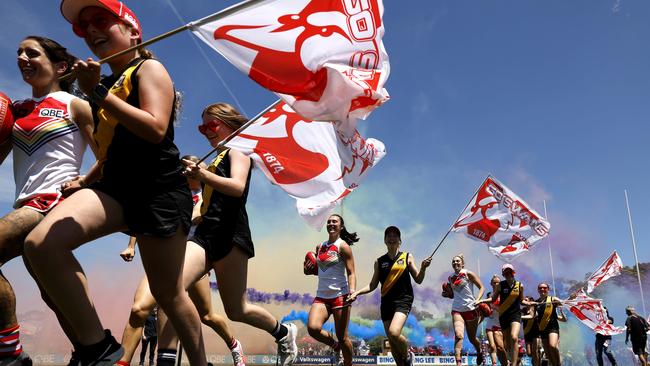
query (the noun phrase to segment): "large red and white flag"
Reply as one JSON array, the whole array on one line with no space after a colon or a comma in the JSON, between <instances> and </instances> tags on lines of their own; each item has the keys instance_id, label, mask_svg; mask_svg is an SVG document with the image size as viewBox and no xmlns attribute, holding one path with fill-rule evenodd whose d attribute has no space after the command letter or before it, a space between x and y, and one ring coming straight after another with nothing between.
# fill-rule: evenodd
<instances>
[{"instance_id":1,"label":"large red and white flag","mask_svg":"<svg viewBox=\"0 0 650 366\"><path fill-rule=\"evenodd\" d=\"M252 158L256 165L272 183L276 184L297 200L297 209L313 228L320 229L331 211L340 201L355 189L370 170L374 166L382 159L386 152L383 142L370 138L365 140L356 130L348 136L337 129L335 123L314 121L303 118L282 101L262 115L259 119L226 145L238 149Z\"/></svg>"},{"instance_id":2,"label":"large red and white flag","mask_svg":"<svg viewBox=\"0 0 650 366\"><path fill-rule=\"evenodd\" d=\"M390 98L384 86L390 71L389 61L381 40L384 30L382 19L383 5L381 0L257 0L241 3L224 17L218 13L189 24L193 33L260 85L276 93L295 110L305 117L313 120L354 122L358 118L364 119L372 110Z\"/></svg>"},{"instance_id":3,"label":"large red and white flag","mask_svg":"<svg viewBox=\"0 0 650 366\"><path fill-rule=\"evenodd\" d=\"M608 323L607 311L603 307L601 299L594 299L586 295L583 290L579 290L574 298L563 301L563 305L568 306L570 312L581 322L595 332L605 335L615 335L623 333L626 329L623 327L618 327Z\"/></svg>"},{"instance_id":4,"label":"large red and white flag","mask_svg":"<svg viewBox=\"0 0 650 366\"><path fill-rule=\"evenodd\" d=\"M613 277L620 275L623 265L622 260L615 250L608 258L590 277L587 281L587 293L591 293L595 288L607 280Z\"/></svg>"},{"instance_id":5,"label":"large red and white flag","mask_svg":"<svg viewBox=\"0 0 650 366\"><path fill-rule=\"evenodd\" d=\"M509 261L526 252L537 242L548 235L550 228L550 223L537 213L524 201L507 187L490 175L482 184L456 223L452 226L452 231L462 233L475 240L485 243L493 254L502 260Z\"/></svg>"}]
</instances>

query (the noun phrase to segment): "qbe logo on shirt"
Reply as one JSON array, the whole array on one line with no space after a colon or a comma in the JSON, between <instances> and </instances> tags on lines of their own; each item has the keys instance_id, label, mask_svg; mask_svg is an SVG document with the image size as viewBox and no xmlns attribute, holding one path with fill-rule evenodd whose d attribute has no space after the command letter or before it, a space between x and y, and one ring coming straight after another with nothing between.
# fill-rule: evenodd
<instances>
[{"instance_id":1,"label":"qbe logo on shirt","mask_svg":"<svg viewBox=\"0 0 650 366\"><path fill-rule=\"evenodd\" d=\"M61 109L49 108L44 108L39 111L39 117L48 117L63 118L65 114L65 110Z\"/></svg>"}]
</instances>

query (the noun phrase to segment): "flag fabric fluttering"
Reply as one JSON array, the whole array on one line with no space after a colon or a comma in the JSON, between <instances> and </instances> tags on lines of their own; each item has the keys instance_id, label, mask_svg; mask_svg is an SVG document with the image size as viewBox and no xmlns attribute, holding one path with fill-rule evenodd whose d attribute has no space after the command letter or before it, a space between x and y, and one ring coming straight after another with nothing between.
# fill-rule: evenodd
<instances>
[{"instance_id":1,"label":"flag fabric fluttering","mask_svg":"<svg viewBox=\"0 0 650 366\"><path fill-rule=\"evenodd\" d=\"M590 294L595 288L607 280L613 277L620 275L623 266L622 261L616 250L608 258L590 277L587 281L587 290L586 292Z\"/></svg>"},{"instance_id":2,"label":"flag fabric fluttering","mask_svg":"<svg viewBox=\"0 0 650 366\"><path fill-rule=\"evenodd\" d=\"M300 215L313 227L320 230L330 212L339 202L356 188L372 167L378 163L386 153L383 142L370 138L365 140L356 130L351 134L345 134L338 130L335 123L308 120L295 112L285 102L278 102L255 122L230 141L226 146L238 149L252 158L255 164L271 182L279 186L297 200L296 204Z\"/></svg>"},{"instance_id":3,"label":"flag fabric fluttering","mask_svg":"<svg viewBox=\"0 0 650 366\"><path fill-rule=\"evenodd\" d=\"M488 176L452 228L452 231L464 234L470 238L487 244L490 251L499 258L508 262L520 255L529 251L534 244L548 235L550 228L550 223L537 213L524 201L508 188L492 176Z\"/></svg>"},{"instance_id":4,"label":"flag fabric fluttering","mask_svg":"<svg viewBox=\"0 0 650 366\"><path fill-rule=\"evenodd\" d=\"M370 112L390 98L384 86L390 71L389 61L381 39L384 33L383 16L382 0L259 0L240 4L239 9L224 16L213 15L188 24L192 32L260 85L276 93L298 113L309 119L323 121L342 121L350 124L348 131L353 131L356 119L365 119Z\"/></svg>"},{"instance_id":5,"label":"flag fabric fluttering","mask_svg":"<svg viewBox=\"0 0 650 366\"><path fill-rule=\"evenodd\" d=\"M625 331L625 327L618 327L608 323L607 311L603 307L601 299L596 299L589 297L582 289L577 292L573 298L563 301L563 304L568 307L570 312L582 323L597 333L604 335L615 335L623 333Z\"/></svg>"}]
</instances>

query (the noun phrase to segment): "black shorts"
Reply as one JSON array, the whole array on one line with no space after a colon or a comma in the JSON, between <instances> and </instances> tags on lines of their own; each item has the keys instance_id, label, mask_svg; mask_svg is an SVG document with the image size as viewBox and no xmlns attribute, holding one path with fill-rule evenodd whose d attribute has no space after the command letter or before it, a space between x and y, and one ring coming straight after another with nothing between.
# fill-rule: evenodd
<instances>
[{"instance_id":1,"label":"black shorts","mask_svg":"<svg viewBox=\"0 0 650 366\"><path fill-rule=\"evenodd\" d=\"M559 335L560 331L559 332L559 328L555 327L548 327L544 330L540 330L539 332L539 336L543 339L549 339L549 334L551 333L555 333Z\"/></svg>"},{"instance_id":2,"label":"black shorts","mask_svg":"<svg viewBox=\"0 0 650 366\"><path fill-rule=\"evenodd\" d=\"M638 340L633 338L631 341L632 341L632 345L633 353L636 355L642 355L646 354L646 351L647 337L642 337L644 338L638 339Z\"/></svg>"},{"instance_id":3,"label":"black shorts","mask_svg":"<svg viewBox=\"0 0 650 366\"><path fill-rule=\"evenodd\" d=\"M521 314L522 313L518 312L511 315L508 315L504 317L499 316L499 323L503 332L505 333L505 330L510 328L511 327L511 323L521 323Z\"/></svg>"},{"instance_id":4,"label":"black shorts","mask_svg":"<svg viewBox=\"0 0 650 366\"><path fill-rule=\"evenodd\" d=\"M243 234L239 236L236 232L232 235L203 235L203 231L199 231L198 227L194 235L189 240L194 242L201 246L205 250L207 258L211 262L216 262L226 257L232 250L236 246L251 258L254 256L254 246L252 241L249 236Z\"/></svg>"},{"instance_id":5,"label":"black shorts","mask_svg":"<svg viewBox=\"0 0 650 366\"><path fill-rule=\"evenodd\" d=\"M399 312L404 314L408 316L411 310L412 306L412 301L382 301L380 306L381 320L384 321L388 321L392 320L395 313Z\"/></svg>"},{"instance_id":6,"label":"black shorts","mask_svg":"<svg viewBox=\"0 0 650 366\"><path fill-rule=\"evenodd\" d=\"M166 238L175 235L180 226L187 234L191 225L191 217L193 206L192 196L186 181L182 184L166 189L157 188L155 192L148 191L135 193L132 188L128 191L120 185L111 184L107 182L100 181L91 184L89 188L102 192L112 197L122 206L125 223L128 229L126 233L133 236L141 235Z\"/></svg>"},{"instance_id":7,"label":"black shorts","mask_svg":"<svg viewBox=\"0 0 650 366\"><path fill-rule=\"evenodd\" d=\"M531 331L529 334L524 335L524 339L525 343L530 344L531 344L537 339L540 337L538 333L536 332Z\"/></svg>"}]
</instances>

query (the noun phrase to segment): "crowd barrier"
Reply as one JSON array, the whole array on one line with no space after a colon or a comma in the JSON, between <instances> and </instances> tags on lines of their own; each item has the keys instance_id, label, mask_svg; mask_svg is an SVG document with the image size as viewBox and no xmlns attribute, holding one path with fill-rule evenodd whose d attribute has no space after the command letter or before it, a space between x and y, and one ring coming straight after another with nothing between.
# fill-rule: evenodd
<instances>
[{"instance_id":1,"label":"crowd barrier","mask_svg":"<svg viewBox=\"0 0 650 366\"><path fill-rule=\"evenodd\" d=\"M54 354L30 354L33 360L35 365L66 365L69 359L70 355ZM440 366L455 365L455 360L453 356L415 356L414 365ZM354 356L353 363L357 365L394 365L395 363L392 356ZM302 355L297 358L295 365L335 365L335 361L333 356L312 356ZM246 365L276 365L276 355L246 355ZM207 354L207 361L216 365L232 365L233 361L231 355L211 354ZM476 356L470 356L468 357L463 357L463 365L476 365ZM531 366L532 364L528 357L524 357L522 361L522 366ZM491 365L489 357L484 365ZM186 359L183 365L186 365Z\"/></svg>"}]
</instances>

